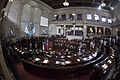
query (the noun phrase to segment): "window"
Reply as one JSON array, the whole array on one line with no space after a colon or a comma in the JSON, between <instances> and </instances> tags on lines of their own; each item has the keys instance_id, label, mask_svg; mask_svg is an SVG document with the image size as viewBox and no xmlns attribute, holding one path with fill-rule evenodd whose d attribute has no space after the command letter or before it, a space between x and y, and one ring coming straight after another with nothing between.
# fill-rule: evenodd
<instances>
[{"instance_id":1,"label":"window","mask_svg":"<svg viewBox=\"0 0 120 80\"><path fill-rule=\"evenodd\" d=\"M96 34L95 33L95 27L93 26L87 26L87 34L88 36Z\"/></svg>"},{"instance_id":2,"label":"window","mask_svg":"<svg viewBox=\"0 0 120 80\"><path fill-rule=\"evenodd\" d=\"M62 16L62 20L66 20L66 15L64 13Z\"/></svg>"},{"instance_id":3,"label":"window","mask_svg":"<svg viewBox=\"0 0 120 80\"><path fill-rule=\"evenodd\" d=\"M59 27L58 32L59 33L61 33L61 29Z\"/></svg>"},{"instance_id":4,"label":"window","mask_svg":"<svg viewBox=\"0 0 120 80\"><path fill-rule=\"evenodd\" d=\"M103 27L97 27L97 34L99 35L103 35L104 34L103 31Z\"/></svg>"},{"instance_id":5,"label":"window","mask_svg":"<svg viewBox=\"0 0 120 80\"><path fill-rule=\"evenodd\" d=\"M64 25L57 25L57 35L64 35Z\"/></svg>"},{"instance_id":6,"label":"window","mask_svg":"<svg viewBox=\"0 0 120 80\"><path fill-rule=\"evenodd\" d=\"M73 25L67 25L66 28L66 35L74 35L74 29Z\"/></svg>"},{"instance_id":7,"label":"window","mask_svg":"<svg viewBox=\"0 0 120 80\"><path fill-rule=\"evenodd\" d=\"M99 19L99 15L95 14L94 13L94 18L97 22Z\"/></svg>"},{"instance_id":8,"label":"window","mask_svg":"<svg viewBox=\"0 0 120 80\"><path fill-rule=\"evenodd\" d=\"M109 28L105 28L105 35L111 35L111 29Z\"/></svg>"},{"instance_id":9,"label":"window","mask_svg":"<svg viewBox=\"0 0 120 80\"><path fill-rule=\"evenodd\" d=\"M81 26L76 26L75 29L75 36L83 36L83 27Z\"/></svg>"},{"instance_id":10,"label":"window","mask_svg":"<svg viewBox=\"0 0 120 80\"><path fill-rule=\"evenodd\" d=\"M58 20L57 21L59 20L59 15L54 15L54 20Z\"/></svg>"},{"instance_id":11,"label":"window","mask_svg":"<svg viewBox=\"0 0 120 80\"><path fill-rule=\"evenodd\" d=\"M92 15L91 14L87 14L87 20L92 20Z\"/></svg>"},{"instance_id":12,"label":"window","mask_svg":"<svg viewBox=\"0 0 120 80\"><path fill-rule=\"evenodd\" d=\"M77 14L77 20L82 20L82 14Z\"/></svg>"},{"instance_id":13,"label":"window","mask_svg":"<svg viewBox=\"0 0 120 80\"><path fill-rule=\"evenodd\" d=\"M108 23L112 23L112 19L108 18Z\"/></svg>"},{"instance_id":14,"label":"window","mask_svg":"<svg viewBox=\"0 0 120 80\"><path fill-rule=\"evenodd\" d=\"M102 17L102 22L106 22L106 18L104 17Z\"/></svg>"},{"instance_id":15,"label":"window","mask_svg":"<svg viewBox=\"0 0 120 80\"><path fill-rule=\"evenodd\" d=\"M74 20L74 15L70 14L69 13L69 18L70 20Z\"/></svg>"}]
</instances>

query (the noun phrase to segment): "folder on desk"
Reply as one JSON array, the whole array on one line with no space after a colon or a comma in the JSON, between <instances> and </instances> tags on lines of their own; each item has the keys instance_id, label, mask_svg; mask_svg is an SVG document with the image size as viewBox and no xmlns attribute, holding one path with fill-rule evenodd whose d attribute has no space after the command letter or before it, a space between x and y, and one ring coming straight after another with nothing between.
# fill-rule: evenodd
<instances>
[{"instance_id":1,"label":"folder on desk","mask_svg":"<svg viewBox=\"0 0 120 80\"><path fill-rule=\"evenodd\" d=\"M70 61L65 61L66 64L70 64L72 62Z\"/></svg>"},{"instance_id":2,"label":"folder on desk","mask_svg":"<svg viewBox=\"0 0 120 80\"><path fill-rule=\"evenodd\" d=\"M60 61L56 61L56 64L60 64Z\"/></svg>"},{"instance_id":3,"label":"folder on desk","mask_svg":"<svg viewBox=\"0 0 120 80\"><path fill-rule=\"evenodd\" d=\"M48 60L44 60L43 63L48 63L50 61Z\"/></svg>"},{"instance_id":4,"label":"folder on desk","mask_svg":"<svg viewBox=\"0 0 120 80\"><path fill-rule=\"evenodd\" d=\"M39 61L41 59L39 58L35 58L35 61Z\"/></svg>"},{"instance_id":5,"label":"folder on desk","mask_svg":"<svg viewBox=\"0 0 120 80\"><path fill-rule=\"evenodd\" d=\"M105 64L101 66L103 67L101 68L107 69L108 68L107 64Z\"/></svg>"}]
</instances>

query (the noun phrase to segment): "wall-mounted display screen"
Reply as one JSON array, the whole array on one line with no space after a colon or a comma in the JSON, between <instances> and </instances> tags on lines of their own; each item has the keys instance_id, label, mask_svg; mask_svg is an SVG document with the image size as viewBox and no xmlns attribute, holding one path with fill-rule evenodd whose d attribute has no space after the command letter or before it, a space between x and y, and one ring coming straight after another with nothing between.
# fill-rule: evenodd
<instances>
[{"instance_id":1,"label":"wall-mounted display screen","mask_svg":"<svg viewBox=\"0 0 120 80\"><path fill-rule=\"evenodd\" d=\"M48 18L46 18L42 16L41 17L40 22L40 26L44 26L48 27Z\"/></svg>"}]
</instances>

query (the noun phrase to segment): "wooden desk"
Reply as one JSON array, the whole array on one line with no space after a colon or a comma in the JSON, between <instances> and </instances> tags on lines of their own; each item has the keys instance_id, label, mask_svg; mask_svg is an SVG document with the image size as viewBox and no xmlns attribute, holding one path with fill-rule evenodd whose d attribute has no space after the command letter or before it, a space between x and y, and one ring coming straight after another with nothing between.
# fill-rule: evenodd
<instances>
[{"instance_id":1,"label":"wooden desk","mask_svg":"<svg viewBox=\"0 0 120 80\"><path fill-rule=\"evenodd\" d=\"M90 46L90 41L88 40L81 44L85 44L88 45L84 47L85 50L84 54L78 51L73 48L73 49L65 47L64 46L63 44L62 47L64 47L64 49L62 48L59 49L61 50L56 50L60 48L55 48L50 50L44 50L41 48L36 48L38 49L26 47L21 46L21 47L18 45L13 47L16 53L21 56L22 60L25 70L33 74L48 77L64 77L68 75L73 74L81 75L89 72L93 70L94 69L94 65L99 63L103 61L110 53L106 54L107 53L106 48L105 46L99 47L100 45L99 46L95 46L95 47L93 50ZM77 44L72 47L76 47L79 45ZM74 43L74 41L73 41L69 44ZM60 42L58 39L57 42ZM62 45L64 42L64 39L63 41ZM31 44L35 45L34 43ZM34 40L35 39L31 40L34 41ZM68 47L70 47L69 45ZM90 48L92 49L89 49ZM100 50L97 50L98 49Z\"/></svg>"}]
</instances>

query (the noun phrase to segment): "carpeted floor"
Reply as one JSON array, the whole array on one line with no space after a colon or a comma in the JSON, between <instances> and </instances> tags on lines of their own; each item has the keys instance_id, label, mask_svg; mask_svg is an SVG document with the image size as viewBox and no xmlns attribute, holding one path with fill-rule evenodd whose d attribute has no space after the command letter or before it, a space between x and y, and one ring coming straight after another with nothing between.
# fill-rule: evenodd
<instances>
[{"instance_id":1,"label":"carpeted floor","mask_svg":"<svg viewBox=\"0 0 120 80\"><path fill-rule=\"evenodd\" d=\"M58 78L54 79L49 79L51 78L47 79L39 76L33 75L25 71L23 65L21 64L17 64L16 66L18 73L19 78L20 76L20 80L90 80L90 75L91 77L92 72L89 73L85 75L75 78L73 77L75 76L70 75L72 76L68 78L56 79Z\"/></svg>"}]
</instances>

